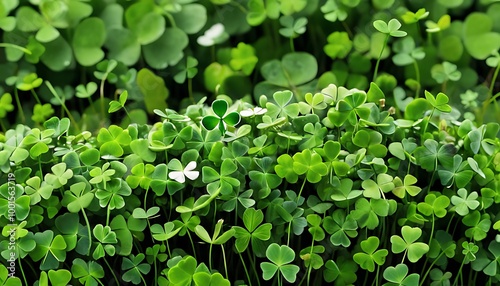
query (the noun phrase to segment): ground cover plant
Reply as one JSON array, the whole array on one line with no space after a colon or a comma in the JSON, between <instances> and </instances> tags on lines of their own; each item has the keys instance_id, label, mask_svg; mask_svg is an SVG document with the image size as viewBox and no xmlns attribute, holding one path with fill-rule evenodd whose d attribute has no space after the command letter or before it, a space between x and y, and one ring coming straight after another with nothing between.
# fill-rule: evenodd
<instances>
[{"instance_id":1,"label":"ground cover plant","mask_svg":"<svg viewBox=\"0 0 500 286\"><path fill-rule=\"evenodd\" d=\"M500 278L499 194L500 190L499 89L500 4L493 0L415 1L166 0L116 1L48 0L13 1L0 0L2 39L0 117L0 255L0 285L340 285L495 285Z\"/></svg>"}]
</instances>

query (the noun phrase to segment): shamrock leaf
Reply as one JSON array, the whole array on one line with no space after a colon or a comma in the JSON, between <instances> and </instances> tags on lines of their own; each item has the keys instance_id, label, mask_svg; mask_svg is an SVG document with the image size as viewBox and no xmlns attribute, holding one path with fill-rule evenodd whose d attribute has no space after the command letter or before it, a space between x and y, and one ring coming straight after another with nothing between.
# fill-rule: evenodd
<instances>
[{"instance_id":1,"label":"shamrock leaf","mask_svg":"<svg viewBox=\"0 0 500 286\"><path fill-rule=\"evenodd\" d=\"M404 264L399 264L395 267L391 266L385 269L383 275L384 278L391 283L384 284L384 286L395 285L407 286L418 285L420 277L420 275L415 273L408 275L408 266Z\"/></svg>"},{"instance_id":2,"label":"shamrock leaf","mask_svg":"<svg viewBox=\"0 0 500 286\"><path fill-rule=\"evenodd\" d=\"M290 264L295 258L295 254L293 250L289 247L285 245L279 245L275 243L271 243L268 247L266 251L266 257L273 263L267 262L262 262L260 265L263 272L262 276L264 280L268 281L279 271L288 282L294 283L296 279L296 276L300 269L297 265Z\"/></svg>"},{"instance_id":3,"label":"shamrock leaf","mask_svg":"<svg viewBox=\"0 0 500 286\"><path fill-rule=\"evenodd\" d=\"M360 265L364 269L370 271L368 272L373 272L375 269L375 264L380 265L378 266L385 264L385 259L388 254L388 250L384 249L376 250L378 248L380 241L377 237L372 236L364 240L360 243L361 249L364 251L354 254L353 259L356 263Z\"/></svg>"},{"instance_id":4,"label":"shamrock leaf","mask_svg":"<svg viewBox=\"0 0 500 286\"><path fill-rule=\"evenodd\" d=\"M226 131L227 125L232 126L237 125L240 121L240 116L237 112L233 112L227 113L228 105L227 101L222 99L217 99L212 104L212 110L216 116L210 115L203 117L201 124L208 130L212 130L218 127L222 135L224 135Z\"/></svg>"},{"instance_id":5,"label":"shamrock leaf","mask_svg":"<svg viewBox=\"0 0 500 286\"><path fill-rule=\"evenodd\" d=\"M322 177L326 175L328 171L325 163L322 162L322 157L315 152L311 152L308 148L300 153L296 153L293 157L293 170L296 174L300 175L305 174L308 181L312 183L316 183L320 181Z\"/></svg>"},{"instance_id":6,"label":"shamrock leaf","mask_svg":"<svg viewBox=\"0 0 500 286\"><path fill-rule=\"evenodd\" d=\"M258 61L258 59L255 54L255 49L253 46L240 42L236 48L231 48L231 60L229 64L231 68L237 71L241 70L245 75L250 75L254 69L254 68Z\"/></svg>"},{"instance_id":7,"label":"shamrock leaf","mask_svg":"<svg viewBox=\"0 0 500 286\"><path fill-rule=\"evenodd\" d=\"M467 190L464 188L462 188L457 191L458 196L454 195L451 198L451 203L455 206L455 210L459 215L464 216L468 214L470 209L471 210L475 210L478 206L479 208L480 202L476 199L478 198L478 194L475 190L468 195L467 194Z\"/></svg>"},{"instance_id":8,"label":"shamrock leaf","mask_svg":"<svg viewBox=\"0 0 500 286\"><path fill-rule=\"evenodd\" d=\"M412 227L406 225L401 228L402 237L395 235L391 236L390 240L392 244L392 252L397 254L405 251L408 257L408 260L413 263L417 262L423 255L429 251L429 247L427 244L420 242L415 242L420 238L422 234L422 230L417 227L412 228Z\"/></svg>"}]
</instances>

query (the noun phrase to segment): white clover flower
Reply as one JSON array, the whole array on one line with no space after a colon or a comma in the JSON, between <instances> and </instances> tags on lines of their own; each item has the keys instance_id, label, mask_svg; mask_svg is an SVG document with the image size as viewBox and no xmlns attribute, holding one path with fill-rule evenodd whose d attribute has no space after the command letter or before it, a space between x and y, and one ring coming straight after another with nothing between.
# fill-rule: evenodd
<instances>
[{"instance_id":1,"label":"white clover flower","mask_svg":"<svg viewBox=\"0 0 500 286\"><path fill-rule=\"evenodd\" d=\"M267 111L267 109L265 108L257 107L253 107L255 108L251 108L240 111L240 115L243 117L251 117L257 115L264 115Z\"/></svg>"},{"instance_id":2,"label":"white clover flower","mask_svg":"<svg viewBox=\"0 0 500 286\"><path fill-rule=\"evenodd\" d=\"M180 183L185 183L186 179L185 180L186 177L190 179L190 180L194 180L198 178L199 176L199 171L194 171L195 167L196 169L197 163L194 161L190 161L183 170L179 171L173 171L169 172L169 178L176 181Z\"/></svg>"},{"instance_id":3,"label":"white clover flower","mask_svg":"<svg viewBox=\"0 0 500 286\"><path fill-rule=\"evenodd\" d=\"M207 47L212 46L223 41L227 38L227 34L225 34L225 29L223 24L219 23L215 24L210 28L201 36L197 39L197 43L203 46Z\"/></svg>"}]
</instances>

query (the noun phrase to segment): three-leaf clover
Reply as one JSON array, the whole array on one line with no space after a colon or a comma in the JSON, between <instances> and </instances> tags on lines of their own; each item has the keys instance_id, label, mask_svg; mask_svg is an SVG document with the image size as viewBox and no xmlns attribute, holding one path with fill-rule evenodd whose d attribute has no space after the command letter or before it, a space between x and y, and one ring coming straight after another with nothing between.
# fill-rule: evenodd
<instances>
[{"instance_id":1,"label":"three-leaf clover","mask_svg":"<svg viewBox=\"0 0 500 286\"><path fill-rule=\"evenodd\" d=\"M227 125L232 126L237 125L240 121L240 115L236 112L231 112L227 113L228 105L227 101L222 99L218 99L213 102L211 107L215 115L206 115L202 120L202 125L208 130L212 130L218 127L222 135L224 135L226 131Z\"/></svg>"},{"instance_id":2,"label":"three-leaf clover","mask_svg":"<svg viewBox=\"0 0 500 286\"><path fill-rule=\"evenodd\" d=\"M238 252L242 252L246 250L250 241L254 249L257 242L260 241L265 241L269 239L271 235L271 231L272 227L271 223L267 223L261 224L264 220L264 216L262 210L256 210L252 208L247 208L243 214L243 221L245 228L237 226L234 226L235 233L234 235L236 239L235 244L236 249Z\"/></svg>"},{"instance_id":3,"label":"three-leaf clover","mask_svg":"<svg viewBox=\"0 0 500 286\"><path fill-rule=\"evenodd\" d=\"M475 191L471 192L468 196L466 188L462 188L457 191L458 196L454 195L451 198L451 203L455 206L455 210L459 215L464 216L468 214L470 209L471 210L475 210L478 206L479 208L480 203L477 199L479 194Z\"/></svg>"},{"instance_id":4,"label":"three-leaf clover","mask_svg":"<svg viewBox=\"0 0 500 286\"><path fill-rule=\"evenodd\" d=\"M415 242L420 238L422 234L422 230L417 227L411 227L406 225L401 228L402 237L395 235L391 236L390 240L392 244L392 252L397 254L403 252L408 255L408 260L413 263L417 262L422 256L429 251L429 247L427 244L420 242Z\"/></svg>"},{"instance_id":5,"label":"three-leaf clover","mask_svg":"<svg viewBox=\"0 0 500 286\"><path fill-rule=\"evenodd\" d=\"M305 174L308 181L312 183L316 183L320 181L322 177L326 175L328 171L326 164L322 162L322 157L315 152L311 152L311 150L307 149L300 153L296 153L293 157L293 170L296 174L300 175Z\"/></svg>"},{"instance_id":6,"label":"three-leaf clover","mask_svg":"<svg viewBox=\"0 0 500 286\"><path fill-rule=\"evenodd\" d=\"M395 267L391 266L384 270L383 277L388 281L392 283L386 283L382 286L392 286L396 285L401 286L409 286L418 285L420 277L420 275L415 273L408 275L408 266L405 264L399 264Z\"/></svg>"},{"instance_id":7,"label":"three-leaf clover","mask_svg":"<svg viewBox=\"0 0 500 286\"><path fill-rule=\"evenodd\" d=\"M388 254L388 250L384 249L377 250L380 242L379 237L372 236L364 240L360 243L361 249L364 251L354 254L353 259L355 262L361 266L361 268L368 270L369 272L373 272L375 269L375 263L380 266L385 263L385 259Z\"/></svg>"},{"instance_id":8,"label":"three-leaf clover","mask_svg":"<svg viewBox=\"0 0 500 286\"><path fill-rule=\"evenodd\" d=\"M387 23L382 20L377 20L373 22L373 26L381 33L389 35L393 37L403 37L407 35L408 34L404 31L400 31L401 23L396 19L392 19Z\"/></svg>"},{"instance_id":9,"label":"three-leaf clover","mask_svg":"<svg viewBox=\"0 0 500 286\"><path fill-rule=\"evenodd\" d=\"M273 263L267 262L262 262L260 265L263 272L263 279L267 281L274 277L278 270L289 283L294 283L296 279L296 276L300 269L297 265L290 264L295 258L295 252L289 247L285 245L281 245L281 246L276 243L271 243L268 247L266 251L266 257Z\"/></svg>"}]
</instances>

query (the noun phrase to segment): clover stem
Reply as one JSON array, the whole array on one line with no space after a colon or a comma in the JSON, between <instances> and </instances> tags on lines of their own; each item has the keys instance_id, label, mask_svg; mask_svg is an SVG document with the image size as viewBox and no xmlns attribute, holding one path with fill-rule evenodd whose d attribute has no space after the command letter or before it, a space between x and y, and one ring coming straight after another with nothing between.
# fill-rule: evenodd
<instances>
[{"instance_id":1,"label":"clover stem","mask_svg":"<svg viewBox=\"0 0 500 286\"><path fill-rule=\"evenodd\" d=\"M451 223L454 217L455 213L456 212L453 212L451 218L449 220L446 230L447 233L449 233L449 229L451 225Z\"/></svg>"},{"instance_id":2,"label":"clover stem","mask_svg":"<svg viewBox=\"0 0 500 286\"><path fill-rule=\"evenodd\" d=\"M35 89L31 89L31 92L38 104L42 105L42 104L37 94L34 90Z\"/></svg>"},{"instance_id":3,"label":"clover stem","mask_svg":"<svg viewBox=\"0 0 500 286\"><path fill-rule=\"evenodd\" d=\"M407 248L404 252L403 258L402 259L401 264L404 264L405 259L408 251L408 250Z\"/></svg>"},{"instance_id":4,"label":"clover stem","mask_svg":"<svg viewBox=\"0 0 500 286\"><path fill-rule=\"evenodd\" d=\"M18 93L18 89L16 88L15 87L14 92L16 102L19 112L16 113L19 114L20 114L23 124L25 122L25 118L23 109L19 99Z\"/></svg>"},{"instance_id":5,"label":"clover stem","mask_svg":"<svg viewBox=\"0 0 500 286\"><path fill-rule=\"evenodd\" d=\"M40 173L40 177L43 178L43 173L42 169L40 155L38 158L38 165Z\"/></svg>"},{"instance_id":6,"label":"clover stem","mask_svg":"<svg viewBox=\"0 0 500 286\"><path fill-rule=\"evenodd\" d=\"M447 85L448 80L446 80L442 83L441 88L442 92L445 93L446 93Z\"/></svg>"},{"instance_id":7,"label":"clover stem","mask_svg":"<svg viewBox=\"0 0 500 286\"><path fill-rule=\"evenodd\" d=\"M300 199L301 194L304 188L305 184L307 180L306 181L306 177L304 177L304 180L301 187L298 195L296 201L297 205Z\"/></svg>"},{"instance_id":8,"label":"clover stem","mask_svg":"<svg viewBox=\"0 0 500 286\"><path fill-rule=\"evenodd\" d=\"M187 234L189 238L193 252L193 255L196 260L196 253L193 241L191 236L189 230L187 230Z\"/></svg>"},{"instance_id":9,"label":"clover stem","mask_svg":"<svg viewBox=\"0 0 500 286\"><path fill-rule=\"evenodd\" d=\"M155 279L155 284L153 285L158 285L157 279L158 281L158 276L157 261L156 262L157 258L155 254L153 258L153 262L154 266L153 264L155 274L154 281Z\"/></svg>"},{"instance_id":10,"label":"clover stem","mask_svg":"<svg viewBox=\"0 0 500 286\"><path fill-rule=\"evenodd\" d=\"M100 91L101 109L101 114L103 121L105 117L104 94L104 84L106 79L108 75L108 73L105 73L105 74L101 81L100 86Z\"/></svg>"},{"instance_id":11,"label":"clover stem","mask_svg":"<svg viewBox=\"0 0 500 286\"><path fill-rule=\"evenodd\" d=\"M176 24L174 19L172 15L170 13L166 12L162 13L167 17L169 21L173 28L176 28Z\"/></svg>"},{"instance_id":12,"label":"clover stem","mask_svg":"<svg viewBox=\"0 0 500 286\"><path fill-rule=\"evenodd\" d=\"M254 264L255 258L254 260L253 255L250 254L250 251L248 247L246 250L248 256L250 260L250 264L252 267L253 271L255 275L255 277L259 277L259 275L255 267L255 262ZM258 286L262 285L260 283L260 279L257 279L257 282Z\"/></svg>"},{"instance_id":13,"label":"clover stem","mask_svg":"<svg viewBox=\"0 0 500 286\"><path fill-rule=\"evenodd\" d=\"M129 113L125 106L123 106L123 108L128 118L129 118L131 122L132 124L132 118Z\"/></svg>"},{"instance_id":14,"label":"clover stem","mask_svg":"<svg viewBox=\"0 0 500 286\"><path fill-rule=\"evenodd\" d=\"M69 110L68 109L65 104L62 100L58 95L57 93L50 82L46 81L45 82L45 83L48 88L53 95L58 99L66 113L67 113L68 117L75 127L78 134L81 130L76 121Z\"/></svg>"},{"instance_id":15,"label":"clover stem","mask_svg":"<svg viewBox=\"0 0 500 286\"><path fill-rule=\"evenodd\" d=\"M421 85L420 78L420 72L418 64L416 60L414 58L413 63L414 67L416 76L416 80L418 83L417 90L416 88L415 94L415 98L419 98L420 89Z\"/></svg>"},{"instance_id":16,"label":"clover stem","mask_svg":"<svg viewBox=\"0 0 500 286\"><path fill-rule=\"evenodd\" d=\"M464 256L464 259L463 259L454 281L455 282L451 285L453 286L457 285L458 279L460 277L462 283L460 284L463 285L463 277L461 273L465 262L466 256Z\"/></svg>"},{"instance_id":17,"label":"clover stem","mask_svg":"<svg viewBox=\"0 0 500 286\"><path fill-rule=\"evenodd\" d=\"M310 284L310 278L312 270L312 263L310 263L308 268L307 277L307 286L311 285ZM311 245L310 256L312 256L313 252L314 244L315 240L315 236L313 234L313 237Z\"/></svg>"},{"instance_id":18,"label":"clover stem","mask_svg":"<svg viewBox=\"0 0 500 286\"><path fill-rule=\"evenodd\" d=\"M375 286L378 286L379 284L379 277L380 269L380 265L377 264L377 268L375 280Z\"/></svg>"},{"instance_id":19,"label":"clover stem","mask_svg":"<svg viewBox=\"0 0 500 286\"><path fill-rule=\"evenodd\" d=\"M26 277L21 263L21 259L20 259L19 255L16 256L18 256L17 258L19 267L24 281L25 285L28 285Z\"/></svg>"},{"instance_id":20,"label":"clover stem","mask_svg":"<svg viewBox=\"0 0 500 286\"><path fill-rule=\"evenodd\" d=\"M96 115L98 113L96 108L95 107L93 102L89 96L88 98L87 98L90 104L90 105Z\"/></svg>"},{"instance_id":21,"label":"clover stem","mask_svg":"<svg viewBox=\"0 0 500 286\"><path fill-rule=\"evenodd\" d=\"M109 226L110 210L109 204L108 202L107 211L106 222L106 226Z\"/></svg>"},{"instance_id":22,"label":"clover stem","mask_svg":"<svg viewBox=\"0 0 500 286\"><path fill-rule=\"evenodd\" d=\"M192 85L192 79L188 77L187 81L188 89L188 93L189 97L191 100L194 105L196 103L193 96Z\"/></svg>"},{"instance_id":23,"label":"clover stem","mask_svg":"<svg viewBox=\"0 0 500 286\"><path fill-rule=\"evenodd\" d=\"M443 254L445 254L445 251L442 251L435 259L427 269L426 273L422 277L422 279L419 285L420 286L422 286L424 283L426 278L429 274L432 269L432 268L436 262L440 259ZM422 268L425 269L425 268L426 267Z\"/></svg>"},{"instance_id":24,"label":"clover stem","mask_svg":"<svg viewBox=\"0 0 500 286\"><path fill-rule=\"evenodd\" d=\"M170 258L171 257L172 257L169 245L168 240L166 242L167 252Z\"/></svg>"},{"instance_id":25,"label":"clover stem","mask_svg":"<svg viewBox=\"0 0 500 286\"><path fill-rule=\"evenodd\" d=\"M490 103L500 95L500 93L499 93L494 96L493 97L493 92L496 81L497 78L500 70L500 63L499 63L496 68L492 78L491 81L489 89L488 97L486 99L483 104L482 113L483 117L486 111L486 110Z\"/></svg>"},{"instance_id":26,"label":"clover stem","mask_svg":"<svg viewBox=\"0 0 500 286\"><path fill-rule=\"evenodd\" d=\"M293 39L294 38L290 37L290 44L291 52L295 52L294 44Z\"/></svg>"},{"instance_id":27,"label":"clover stem","mask_svg":"<svg viewBox=\"0 0 500 286\"><path fill-rule=\"evenodd\" d=\"M145 192L144 201L143 200L144 210L147 210L146 204L147 202L147 197L149 188L147 188Z\"/></svg>"},{"instance_id":28,"label":"clover stem","mask_svg":"<svg viewBox=\"0 0 500 286\"><path fill-rule=\"evenodd\" d=\"M383 45L377 60L373 77L373 81L372 79L373 83L377 77L378 70L380 61L383 54L383 52L390 36L391 35L387 34L384 41Z\"/></svg>"},{"instance_id":29,"label":"clover stem","mask_svg":"<svg viewBox=\"0 0 500 286\"><path fill-rule=\"evenodd\" d=\"M346 25L345 21L340 21L342 25L346 31L350 39L353 39L354 37L354 36L351 30L347 24Z\"/></svg>"},{"instance_id":30,"label":"clover stem","mask_svg":"<svg viewBox=\"0 0 500 286\"><path fill-rule=\"evenodd\" d=\"M90 254L90 250L92 245L92 239L90 225L88 218L84 209L85 208L81 208L83 216L84 216L85 221L87 225L87 229L89 238L88 255Z\"/></svg>"},{"instance_id":31,"label":"clover stem","mask_svg":"<svg viewBox=\"0 0 500 286\"><path fill-rule=\"evenodd\" d=\"M120 283L113 269L109 263L104 256L103 259L105 263L109 269L114 278L114 279L116 283L116 285L120 285Z\"/></svg>"},{"instance_id":32,"label":"clover stem","mask_svg":"<svg viewBox=\"0 0 500 286\"><path fill-rule=\"evenodd\" d=\"M244 270L245 273L248 281L249 286L252 286L251 280L249 274L244 260L241 254L241 252L237 254L239 255L239 256L243 266Z\"/></svg>"},{"instance_id":33,"label":"clover stem","mask_svg":"<svg viewBox=\"0 0 500 286\"><path fill-rule=\"evenodd\" d=\"M222 255L224 266L225 271L226 275L226 279L230 280L229 279L227 267L226 257L225 254L224 245L222 244L221 243Z\"/></svg>"},{"instance_id":34,"label":"clover stem","mask_svg":"<svg viewBox=\"0 0 500 286\"><path fill-rule=\"evenodd\" d=\"M14 44L8 43L0 43L0 47L7 48L13 48L21 51L25 53L26 54L30 55L33 53L30 50L20 46Z\"/></svg>"},{"instance_id":35,"label":"clover stem","mask_svg":"<svg viewBox=\"0 0 500 286\"><path fill-rule=\"evenodd\" d=\"M434 211L432 214L432 220L431 231L428 245L431 245L432 240L435 226L435 220Z\"/></svg>"},{"instance_id":36,"label":"clover stem","mask_svg":"<svg viewBox=\"0 0 500 286\"><path fill-rule=\"evenodd\" d=\"M277 274L278 272L278 277L277 278L278 282L278 286L282 286L281 276L278 270Z\"/></svg>"},{"instance_id":37,"label":"clover stem","mask_svg":"<svg viewBox=\"0 0 500 286\"><path fill-rule=\"evenodd\" d=\"M214 244L210 243L209 250L209 268L211 272L212 270L212 249L213 245Z\"/></svg>"},{"instance_id":38,"label":"clover stem","mask_svg":"<svg viewBox=\"0 0 500 286\"><path fill-rule=\"evenodd\" d=\"M141 279L145 286L147 286L148 285L145 280L143 275L141 274L139 274L141 278Z\"/></svg>"}]
</instances>

